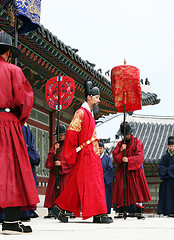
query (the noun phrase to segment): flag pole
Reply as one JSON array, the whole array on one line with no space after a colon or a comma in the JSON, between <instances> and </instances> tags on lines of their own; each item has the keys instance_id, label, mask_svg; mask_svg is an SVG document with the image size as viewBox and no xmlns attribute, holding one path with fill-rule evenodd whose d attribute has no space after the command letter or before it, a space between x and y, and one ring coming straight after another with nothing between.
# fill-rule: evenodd
<instances>
[{"instance_id":1,"label":"flag pole","mask_svg":"<svg viewBox=\"0 0 174 240\"><path fill-rule=\"evenodd\" d=\"M124 212L123 217L125 220L127 216L126 211L126 177L127 163L125 162L123 163L124 167L123 170L124 186L124 194L123 192L124 196ZM123 93L124 95L123 99L124 103L124 117L123 121L124 133L124 138L123 142L125 145L125 137L126 133L125 132L126 128L125 130L126 115L126 92ZM125 148L123 151L123 155L125 158Z\"/></svg>"},{"instance_id":2,"label":"flag pole","mask_svg":"<svg viewBox=\"0 0 174 240\"><path fill-rule=\"evenodd\" d=\"M59 143L59 133L60 117L60 82L61 78L60 80L61 77L58 76L57 78L58 84L58 104L57 108L58 106L57 111L57 136L56 140L58 140L55 142ZM56 166L56 177L55 192L55 197L57 200L57 192L60 186L59 185L59 166ZM58 161L58 157L59 149L57 149L56 156L56 161Z\"/></svg>"},{"instance_id":3,"label":"flag pole","mask_svg":"<svg viewBox=\"0 0 174 240\"><path fill-rule=\"evenodd\" d=\"M124 212L123 216L124 220L125 220L127 216L126 213L126 175L127 165L124 161L123 175L124 181ZM126 136L125 132L125 128L126 116L126 92L122 93L125 95L123 95L124 111L124 117L123 122L124 126L123 124L124 128L124 138L123 142L125 145L125 134ZM125 158L125 150L124 148L123 155ZM126 65L126 59L124 59L124 65Z\"/></svg>"},{"instance_id":4,"label":"flag pole","mask_svg":"<svg viewBox=\"0 0 174 240\"><path fill-rule=\"evenodd\" d=\"M18 18L19 17L15 16L15 20L14 33L15 40L14 45L16 47L18 47ZM14 64L17 65L17 58L14 59Z\"/></svg>"}]
</instances>

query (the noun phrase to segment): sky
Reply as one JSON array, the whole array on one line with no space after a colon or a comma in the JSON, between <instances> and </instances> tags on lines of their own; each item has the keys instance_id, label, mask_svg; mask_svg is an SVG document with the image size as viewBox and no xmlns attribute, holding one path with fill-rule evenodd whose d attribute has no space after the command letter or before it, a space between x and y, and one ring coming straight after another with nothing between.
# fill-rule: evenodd
<instances>
[{"instance_id":1,"label":"sky","mask_svg":"<svg viewBox=\"0 0 174 240\"><path fill-rule=\"evenodd\" d=\"M128 65L136 66L140 71L140 78L144 79L147 78L150 82L152 92L157 94L161 102L157 105L143 107L141 111L136 111L136 114L141 114L163 116L174 116L174 111L172 106L174 87L174 16L173 12L174 8L174 0L90 0L86 1L82 0L41 0L41 24L60 39L65 44L78 49L78 54L83 60L87 60L92 63L96 64L95 69L101 68L104 76L106 71L111 69L116 66L122 65L125 57Z\"/></svg>"}]
</instances>

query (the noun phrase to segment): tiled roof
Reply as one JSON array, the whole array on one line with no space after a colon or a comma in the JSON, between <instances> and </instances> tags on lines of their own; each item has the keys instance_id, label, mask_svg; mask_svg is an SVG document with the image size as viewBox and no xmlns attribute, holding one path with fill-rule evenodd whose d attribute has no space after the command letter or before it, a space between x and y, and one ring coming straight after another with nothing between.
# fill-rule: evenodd
<instances>
[{"instance_id":1,"label":"tiled roof","mask_svg":"<svg viewBox=\"0 0 174 240\"><path fill-rule=\"evenodd\" d=\"M94 64L90 64L87 60L83 60L71 47L67 45L59 39L54 35L47 29L42 25L40 25L40 26L37 30L37 32L41 34L43 38L47 39L50 42L63 52L69 56L72 60L81 65L81 67L85 69L87 71L94 77L96 78L107 86L111 88L111 84L107 79L107 78L103 76L100 72L95 70L94 67L91 66Z\"/></svg>"},{"instance_id":2,"label":"tiled roof","mask_svg":"<svg viewBox=\"0 0 174 240\"><path fill-rule=\"evenodd\" d=\"M147 92L147 93L142 91L142 104L143 106L150 105L154 105L159 103L160 101L160 99L158 99L157 95L154 93Z\"/></svg>"},{"instance_id":3,"label":"tiled roof","mask_svg":"<svg viewBox=\"0 0 174 240\"><path fill-rule=\"evenodd\" d=\"M145 152L144 159L145 157L145 163L158 163L161 158L165 153L167 149L167 140L169 136L174 135L174 124L165 124L159 123L161 124L154 123L140 123L134 122L130 123L136 128L136 130L134 134L135 137L139 138L142 142L144 146Z\"/></svg>"}]
</instances>

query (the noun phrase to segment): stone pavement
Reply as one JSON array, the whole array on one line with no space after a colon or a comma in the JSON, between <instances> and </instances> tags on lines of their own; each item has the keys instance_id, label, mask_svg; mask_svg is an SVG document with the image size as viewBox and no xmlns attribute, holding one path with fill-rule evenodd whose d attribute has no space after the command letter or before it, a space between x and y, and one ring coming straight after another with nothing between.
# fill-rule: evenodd
<instances>
[{"instance_id":1,"label":"stone pavement","mask_svg":"<svg viewBox=\"0 0 174 240\"><path fill-rule=\"evenodd\" d=\"M113 240L121 240L125 239L132 240L169 240L174 238L174 218L160 217L157 216L153 217L152 214L146 215L146 220L137 220L136 218L118 219L114 219L114 223L108 224L92 224L92 218L84 221L80 218L69 220L69 223L61 223L57 220L53 219L44 219L43 216L47 214L47 209L37 209L38 213L40 217L36 219L32 219L29 223L24 223L25 225L29 224L33 230L33 234L19 235L4 235L0 231L0 240L17 239L22 240L26 240L30 239L35 240L46 239L50 240L54 239L59 240L68 240L66 239L75 240ZM114 216L114 213L111 214Z\"/></svg>"}]
</instances>

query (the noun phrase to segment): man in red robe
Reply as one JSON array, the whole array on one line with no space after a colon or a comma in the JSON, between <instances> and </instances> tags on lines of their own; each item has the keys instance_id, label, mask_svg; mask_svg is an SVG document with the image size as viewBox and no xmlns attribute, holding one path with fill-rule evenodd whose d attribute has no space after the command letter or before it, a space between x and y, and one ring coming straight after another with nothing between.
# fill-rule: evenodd
<instances>
[{"instance_id":1,"label":"man in red robe","mask_svg":"<svg viewBox=\"0 0 174 240\"><path fill-rule=\"evenodd\" d=\"M141 141L132 135L133 130L128 122L125 122L125 144L123 140L119 142L118 143L112 153L115 163L118 164L118 167L116 175L113 193L113 197L112 202L118 205L120 209L124 204L124 181L123 172L124 164L127 164L126 171L126 192L125 197L126 207L132 204L148 202L152 200L150 194L143 169L142 170L142 165L144 161L144 147ZM137 218L140 219L145 217L142 217L142 212L141 203L137 207ZM123 135L124 133L124 126L123 122L120 126L120 134ZM123 155L125 150L125 156Z\"/></svg>"},{"instance_id":2,"label":"man in red robe","mask_svg":"<svg viewBox=\"0 0 174 240\"><path fill-rule=\"evenodd\" d=\"M66 132L64 148L64 157L67 162L72 165L68 182L63 192L55 201L56 205L51 210L52 214L62 222L68 222L68 219L65 215L65 210L67 210L74 213L76 217L80 217L80 209L82 212L82 218L87 219L93 216L93 223L110 223L114 221L106 215L107 211L104 182L102 165L99 152L98 140L96 134L95 121L93 115L93 109L97 109L100 99L100 93L98 88L92 86L92 82L89 81L85 83L85 93L86 101L82 104L81 108L77 110Z\"/></svg>"},{"instance_id":3,"label":"man in red robe","mask_svg":"<svg viewBox=\"0 0 174 240\"><path fill-rule=\"evenodd\" d=\"M47 187L44 205L44 207L48 208L48 215L44 218L48 218L52 217L50 210L55 204L56 195L58 197L62 192L64 189L68 179L70 171L70 166L64 159L63 151L64 147L64 144L66 129L64 125L59 125L59 143L55 143L48 153L48 157L44 167L48 168L50 170L49 175L48 185ZM59 189L56 189L56 166L59 166ZM57 148L58 150L58 159L56 159L57 155ZM57 135L57 131L56 129L56 134L53 135Z\"/></svg>"},{"instance_id":4,"label":"man in red robe","mask_svg":"<svg viewBox=\"0 0 174 240\"><path fill-rule=\"evenodd\" d=\"M28 226L24 226L19 220L20 214L20 210L30 209L35 208L39 200L37 191L29 160L27 148L23 136L22 128L21 127L29 117L32 109L34 97L32 89L29 83L25 78L20 68L12 64L8 63L10 56L17 57L20 55L20 50L12 45L12 41L11 36L3 32L0 32L0 98L1 96L0 105L0 182L0 208L5 212L5 218L2 224L2 230L4 234L12 234L27 233L33 230Z\"/></svg>"}]
</instances>

